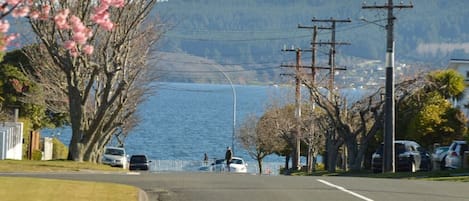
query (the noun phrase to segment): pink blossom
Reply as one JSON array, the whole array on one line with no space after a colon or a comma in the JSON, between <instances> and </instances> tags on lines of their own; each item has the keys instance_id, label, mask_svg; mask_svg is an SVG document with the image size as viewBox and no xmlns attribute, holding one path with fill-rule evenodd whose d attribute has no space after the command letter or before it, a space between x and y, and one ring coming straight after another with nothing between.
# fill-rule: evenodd
<instances>
[{"instance_id":1,"label":"pink blossom","mask_svg":"<svg viewBox=\"0 0 469 201\"><path fill-rule=\"evenodd\" d=\"M21 0L6 0L6 3L11 5L15 5L21 2Z\"/></svg>"},{"instance_id":2,"label":"pink blossom","mask_svg":"<svg viewBox=\"0 0 469 201\"><path fill-rule=\"evenodd\" d=\"M100 24L101 28L102 28L109 31L113 29L114 25L111 21L107 20L109 21L106 21Z\"/></svg>"},{"instance_id":3,"label":"pink blossom","mask_svg":"<svg viewBox=\"0 0 469 201\"><path fill-rule=\"evenodd\" d=\"M95 48L91 45L85 45L83 48L83 52L88 55L91 55L93 53L94 49Z\"/></svg>"},{"instance_id":4,"label":"pink blossom","mask_svg":"<svg viewBox=\"0 0 469 201\"><path fill-rule=\"evenodd\" d=\"M92 37L93 33L91 29L90 28L86 28L83 32L84 32L86 37L88 38Z\"/></svg>"},{"instance_id":5,"label":"pink blossom","mask_svg":"<svg viewBox=\"0 0 469 201\"><path fill-rule=\"evenodd\" d=\"M85 44L87 39L84 33L82 32L75 32L73 35L73 41L77 42L77 43L82 45Z\"/></svg>"},{"instance_id":6,"label":"pink blossom","mask_svg":"<svg viewBox=\"0 0 469 201\"><path fill-rule=\"evenodd\" d=\"M73 15L70 18L69 22L71 23L73 33L74 32L84 32L86 28L84 24L83 24L79 18Z\"/></svg>"},{"instance_id":7,"label":"pink blossom","mask_svg":"<svg viewBox=\"0 0 469 201\"><path fill-rule=\"evenodd\" d=\"M39 11L33 11L29 13L29 17L33 19L38 19L41 14Z\"/></svg>"},{"instance_id":8,"label":"pink blossom","mask_svg":"<svg viewBox=\"0 0 469 201\"><path fill-rule=\"evenodd\" d=\"M91 18L93 22L99 24L103 23L108 20L109 20L109 13L107 12L100 12L102 13L97 13L91 16Z\"/></svg>"},{"instance_id":9,"label":"pink blossom","mask_svg":"<svg viewBox=\"0 0 469 201\"><path fill-rule=\"evenodd\" d=\"M51 7L49 6L51 5L45 5L43 6L42 6L41 10L41 14L39 18L42 20L47 20L49 16Z\"/></svg>"},{"instance_id":10,"label":"pink blossom","mask_svg":"<svg viewBox=\"0 0 469 201\"><path fill-rule=\"evenodd\" d=\"M77 57L78 55L78 51L76 47L71 49L70 48L69 53L70 53L72 57Z\"/></svg>"},{"instance_id":11,"label":"pink blossom","mask_svg":"<svg viewBox=\"0 0 469 201\"><path fill-rule=\"evenodd\" d=\"M20 6L22 7L17 7L17 8L13 10L12 15L12 16L16 18L19 17L23 17L27 16L30 11L29 7L27 6Z\"/></svg>"},{"instance_id":12,"label":"pink blossom","mask_svg":"<svg viewBox=\"0 0 469 201\"><path fill-rule=\"evenodd\" d=\"M16 39L19 35L20 34L12 34L8 35L6 38L5 36L5 40L6 44L8 44L12 41Z\"/></svg>"},{"instance_id":13,"label":"pink blossom","mask_svg":"<svg viewBox=\"0 0 469 201\"><path fill-rule=\"evenodd\" d=\"M55 24L56 23L58 28L63 30L64 29L68 29L70 28L67 22L67 18L69 14L69 9L65 9L61 11L54 17Z\"/></svg>"},{"instance_id":14,"label":"pink blossom","mask_svg":"<svg viewBox=\"0 0 469 201\"><path fill-rule=\"evenodd\" d=\"M115 7L121 8L125 6L125 0L112 0L110 4Z\"/></svg>"},{"instance_id":15,"label":"pink blossom","mask_svg":"<svg viewBox=\"0 0 469 201\"><path fill-rule=\"evenodd\" d=\"M8 32L10 25L8 21L4 20L0 20L0 31L1 33L5 33Z\"/></svg>"},{"instance_id":16,"label":"pink blossom","mask_svg":"<svg viewBox=\"0 0 469 201\"><path fill-rule=\"evenodd\" d=\"M65 41L64 44L65 49L70 50L76 47L76 45L75 41L67 40L69 41Z\"/></svg>"},{"instance_id":17,"label":"pink blossom","mask_svg":"<svg viewBox=\"0 0 469 201\"><path fill-rule=\"evenodd\" d=\"M94 13L96 14L100 14L106 12L107 12L107 11L109 8L109 4L103 3L97 7L94 8Z\"/></svg>"}]
</instances>

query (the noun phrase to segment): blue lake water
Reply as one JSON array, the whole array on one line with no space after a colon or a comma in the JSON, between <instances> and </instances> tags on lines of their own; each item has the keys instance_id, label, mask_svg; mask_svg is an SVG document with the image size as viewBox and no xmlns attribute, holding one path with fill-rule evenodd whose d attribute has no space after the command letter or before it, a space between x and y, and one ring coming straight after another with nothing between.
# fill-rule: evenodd
<instances>
[{"instance_id":1,"label":"blue lake water","mask_svg":"<svg viewBox=\"0 0 469 201\"><path fill-rule=\"evenodd\" d=\"M143 103L139 109L139 114L142 118L141 123L126 140L126 148L130 151L143 152L154 158L169 160L202 160L205 152L210 158L223 157L226 147L232 145L233 123L233 93L230 85L193 84L179 83L160 83L157 94L149 98L147 102ZM239 86L235 86L237 104L236 105L236 124L238 125L250 114L262 114L266 105L281 89L270 86ZM236 143L234 149L235 155L250 159Z\"/></svg>"},{"instance_id":2,"label":"blue lake water","mask_svg":"<svg viewBox=\"0 0 469 201\"><path fill-rule=\"evenodd\" d=\"M147 154L152 160L165 161L170 164L179 161L202 161L205 152L211 159L223 157L227 146L232 146L233 122L233 93L230 85L199 84L189 83L158 83L158 89L156 94L152 96L137 109L141 119L140 123L130 134L125 143L125 147L129 155L138 154ZM255 114L259 116L265 111L266 106L274 101L279 102L294 101L294 88L288 87L235 85L237 101L236 108L236 126L240 125L248 115ZM44 130L43 135L61 134L57 136L67 145L70 141L70 130L66 128L51 130ZM243 158L251 164L255 164L254 160L240 146L235 143L234 150L235 155ZM284 158L273 155L266 157L264 161L278 165L284 163Z\"/></svg>"},{"instance_id":3,"label":"blue lake water","mask_svg":"<svg viewBox=\"0 0 469 201\"><path fill-rule=\"evenodd\" d=\"M158 83L157 93L149 98L146 102L139 106L138 113L140 117L140 124L132 130L125 142L125 147L129 155L136 154L147 154L151 159L165 161L202 161L205 152L211 159L223 157L227 146L232 146L233 124L233 92L230 85L201 84L185 83ZM236 93L236 125L238 126L244 121L245 117L252 114L261 115L268 104L275 100L283 103L287 98L292 98L293 89L287 87L234 85ZM56 135L67 145L70 139L70 129L66 128L42 131L44 136ZM253 163L253 159L235 142L234 151L235 155ZM282 163L284 158L273 155L265 158L266 162Z\"/></svg>"}]
</instances>

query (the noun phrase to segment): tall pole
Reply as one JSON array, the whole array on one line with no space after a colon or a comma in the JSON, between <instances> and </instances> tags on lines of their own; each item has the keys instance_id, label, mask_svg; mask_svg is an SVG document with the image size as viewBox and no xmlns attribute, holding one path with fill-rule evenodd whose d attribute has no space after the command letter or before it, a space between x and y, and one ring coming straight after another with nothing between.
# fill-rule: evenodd
<instances>
[{"instance_id":1,"label":"tall pole","mask_svg":"<svg viewBox=\"0 0 469 201\"><path fill-rule=\"evenodd\" d=\"M232 90L233 104L233 116L232 129L232 133L231 146L232 152L234 155L235 151L234 143L236 128L236 108L237 102L236 91L232 81L229 77L219 66L215 65L214 65L223 75L229 82Z\"/></svg>"},{"instance_id":2,"label":"tall pole","mask_svg":"<svg viewBox=\"0 0 469 201\"><path fill-rule=\"evenodd\" d=\"M295 163L291 165L297 169L295 170L297 170L301 169L300 164L300 154L301 148L300 150L301 141L300 143L301 129L301 80L300 78L301 74L300 70L301 64L301 49L296 49L296 88L295 93L296 113L295 113L297 123L296 125L295 146L295 154L293 159Z\"/></svg>"},{"instance_id":3,"label":"tall pole","mask_svg":"<svg viewBox=\"0 0 469 201\"><path fill-rule=\"evenodd\" d=\"M329 60L329 64L330 68L328 88L329 88L329 100L332 101L334 97L334 88L335 71L339 69L336 68L335 61L336 45L348 45L348 43L336 42L336 22L343 23L349 23L352 21L349 19L317 19L313 18L311 22L323 22L332 23L331 27L320 27L320 29L327 29L331 30L331 41L325 43L321 42L317 44L326 44L330 45ZM324 156L323 158L326 170L331 170L334 168L329 166L329 150L331 147L331 137L333 137L336 131L331 128L331 133L326 139L326 144Z\"/></svg>"},{"instance_id":4,"label":"tall pole","mask_svg":"<svg viewBox=\"0 0 469 201\"><path fill-rule=\"evenodd\" d=\"M388 3L382 6L362 6L363 9L387 9L388 12L386 29L387 33L386 48L386 71L385 94L385 100L384 141L384 146L383 153L384 151L383 164L383 172L395 172L395 147L394 143L395 139L395 117L394 74L393 70L394 68L394 22L395 18L393 14L393 8L413 8L413 5L403 5L402 3L398 5L394 5L392 0L388 0Z\"/></svg>"},{"instance_id":5,"label":"tall pole","mask_svg":"<svg viewBox=\"0 0 469 201\"><path fill-rule=\"evenodd\" d=\"M299 48L295 48L297 49L291 48L293 49L282 49L282 51L295 51L296 55L296 63L294 66L286 65L282 65L282 67L294 67L295 69L295 75L294 73L295 79L295 117L296 121L295 134L292 139L294 147L293 146L292 165L292 169L300 170L300 164L300 155L301 147L300 149L301 143L300 144L301 128L301 87L302 81L300 75L301 77L301 70L299 70L305 66L301 66L301 52L304 51Z\"/></svg>"}]
</instances>

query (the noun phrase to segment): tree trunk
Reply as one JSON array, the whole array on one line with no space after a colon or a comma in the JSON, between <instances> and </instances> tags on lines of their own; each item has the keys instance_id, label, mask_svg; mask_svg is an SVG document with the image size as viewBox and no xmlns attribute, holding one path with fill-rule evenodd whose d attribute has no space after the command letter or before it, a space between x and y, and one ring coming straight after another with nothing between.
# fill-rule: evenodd
<instances>
[{"instance_id":1,"label":"tree trunk","mask_svg":"<svg viewBox=\"0 0 469 201\"><path fill-rule=\"evenodd\" d=\"M74 143L74 141L73 136L69 146L68 159L69 160L71 160L79 162L83 162L84 160L83 161L84 156L83 147L81 143Z\"/></svg>"},{"instance_id":2,"label":"tree trunk","mask_svg":"<svg viewBox=\"0 0 469 201\"><path fill-rule=\"evenodd\" d=\"M290 157L290 153L288 153L287 155L286 153L285 160L285 168L284 172L287 173L289 170L289 165Z\"/></svg>"},{"instance_id":3,"label":"tree trunk","mask_svg":"<svg viewBox=\"0 0 469 201\"><path fill-rule=\"evenodd\" d=\"M328 157L328 166L327 171L331 173L337 172L336 171L337 159L339 151L338 153L338 151L339 147L343 144L343 141L339 140L330 140L331 143L329 145L327 149Z\"/></svg>"},{"instance_id":4,"label":"tree trunk","mask_svg":"<svg viewBox=\"0 0 469 201\"><path fill-rule=\"evenodd\" d=\"M258 158L257 162L258 160L259 174L260 175L262 175L263 169L262 162L262 158Z\"/></svg>"},{"instance_id":5,"label":"tree trunk","mask_svg":"<svg viewBox=\"0 0 469 201\"><path fill-rule=\"evenodd\" d=\"M313 159L312 161L313 155L312 147L311 143L308 143L308 147L307 160L307 173L311 174L313 169Z\"/></svg>"},{"instance_id":6,"label":"tree trunk","mask_svg":"<svg viewBox=\"0 0 469 201\"><path fill-rule=\"evenodd\" d=\"M337 159L338 155L338 148L335 146L332 145L328 147L328 165L327 164L328 168L327 170L329 173L333 173L336 172Z\"/></svg>"}]
</instances>

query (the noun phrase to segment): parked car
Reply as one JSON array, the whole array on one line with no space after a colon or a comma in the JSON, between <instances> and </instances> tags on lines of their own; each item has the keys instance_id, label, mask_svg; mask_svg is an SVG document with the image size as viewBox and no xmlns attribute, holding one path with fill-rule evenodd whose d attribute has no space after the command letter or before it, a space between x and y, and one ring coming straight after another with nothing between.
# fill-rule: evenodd
<instances>
[{"instance_id":1,"label":"parked car","mask_svg":"<svg viewBox=\"0 0 469 201\"><path fill-rule=\"evenodd\" d=\"M215 159L215 160L211 165L211 171L218 172L220 172L225 171L226 165L226 160L224 159Z\"/></svg>"},{"instance_id":2,"label":"parked car","mask_svg":"<svg viewBox=\"0 0 469 201\"><path fill-rule=\"evenodd\" d=\"M243 159L239 157L233 157L231 162L229 166L230 166L230 170L231 172L242 173L247 173L247 168L248 164L246 163L245 163L244 159Z\"/></svg>"},{"instance_id":3,"label":"parked car","mask_svg":"<svg viewBox=\"0 0 469 201\"><path fill-rule=\"evenodd\" d=\"M434 168L435 167L439 167L440 169L444 169L445 167L445 158L447 154L449 147L450 146L440 146L436 148L435 148L433 152L432 153L432 164L435 164Z\"/></svg>"},{"instance_id":4,"label":"parked car","mask_svg":"<svg viewBox=\"0 0 469 201\"><path fill-rule=\"evenodd\" d=\"M445 167L453 169L460 168L462 167L462 162L465 150L466 151L468 151L468 146L466 141L453 141L451 145L449 147L447 154L445 158Z\"/></svg>"},{"instance_id":5,"label":"parked car","mask_svg":"<svg viewBox=\"0 0 469 201\"><path fill-rule=\"evenodd\" d=\"M129 166L129 170L149 170L150 168L150 164L151 162L146 155L132 155L130 158Z\"/></svg>"},{"instance_id":6,"label":"parked car","mask_svg":"<svg viewBox=\"0 0 469 201\"><path fill-rule=\"evenodd\" d=\"M243 158L237 157L233 157L231 162L230 165L230 172L243 173L247 173L247 168L248 164L245 162ZM214 163L212 163L211 168L211 170L215 172L219 172L228 171L228 169L226 166L226 160L224 159L216 159Z\"/></svg>"},{"instance_id":7,"label":"parked car","mask_svg":"<svg viewBox=\"0 0 469 201\"><path fill-rule=\"evenodd\" d=\"M102 157L102 163L105 164L115 167L118 167L127 168L127 159L128 157L124 148L118 147L106 147L104 151L104 153Z\"/></svg>"},{"instance_id":8,"label":"parked car","mask_svg":"<svg viewBox=\"0 0 469 201\"><path fill-rule=\"evenodd\" d=\"M431 155L416 142L408 140L395 140L395 155L396 171L407 171L414 172L423 170L427 171L431 170ZM383 144L381 144L372 156L372 171L375 173L382 172L383 162Z\"/></svg>"}]
</instances>

